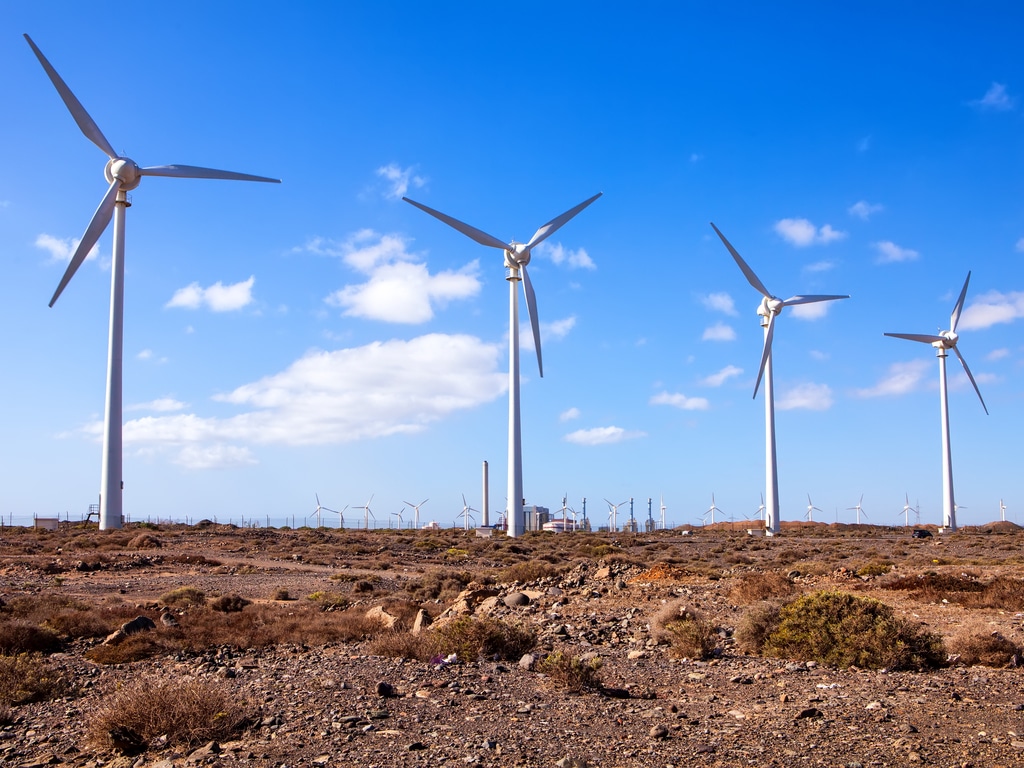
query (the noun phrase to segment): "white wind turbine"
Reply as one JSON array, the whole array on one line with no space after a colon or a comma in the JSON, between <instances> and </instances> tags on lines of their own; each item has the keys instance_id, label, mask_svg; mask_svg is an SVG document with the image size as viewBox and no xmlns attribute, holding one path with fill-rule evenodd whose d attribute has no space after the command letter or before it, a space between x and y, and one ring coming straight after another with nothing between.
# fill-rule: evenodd
<instances>
[{"instance_id":1,"label":"white wind turbine","mask_svg":"<svg viewBox=\"0 0 1024 768\"><path fill-rule=\"evenodd\" d=\"M764 345L753 395L755 398L763 376L765 383L766 440L766 496L767 502L765 526L769 535L779 532L779 508L774 409L772 362L772 342L776 318L785 307L850 298L848 295L799 295L782 300L772 295L717 227L712 223L711 225L733 257L748 281L763 297L757 309L764 332Z\"/></svg>"},{"instance_id":2,"label":"white wind turbine","mask_svg":"<svg viewBox=\"0 0 1024 768\"><path fill-rule=\"evenodd\" d=\"M468 504L464 494L462 496L464 502L462 511L459 516L464 519L464 529L468 531L471 527L471 520L473 520L472 516L469 512L479 512Z\"/></svg>"},{"instance_id":3,"label":"white wind turbine","mask_svg":"<svg viewBox=\"0 0 1024 768\"><path fill-rule=\"evenodd\" d=\"M902 510L903 515L905 520L905 527L909 527L909 512L914 509L909 504L909 494L905 494L905 504Z\"/></svg>"},{"instance_id":4,"label":"white wind turbine","mask_svg":"<svg viewBox=\"0 0 1024 768\"><path fill-rule=\"evenodd\" d=\"M369 521L371 517L376 521L375 515L373 515L370 504L374 495L372 493L366 504L361 506L355 506L354 509L360 509L364 510L364 529L369 530Z\"/></svg>"},{"instance_id":5,"label":"white wind turbine","mask_svg":"<svg viewBox=\"0 0 1024 768\"><path fill-rule=\"evenodd\" d=\"M946 359L948 350L952 350L960 361L978 396L987 416L988 412L977 384L964 358L956 347L959 337L956 332L965 300L971 273L968 272L964 285L950 317L950 329L936 334L915 334L887 333L883 335L929 344L936 349L936 356L939 360L940 382L940 408L942 451L943 507L943 528L953 532L957 529L952 470L946 374Z\"/></svg>"},{"instance_id":6,"label":"white wind turbine","mask_svg":"<svg viewBox=\"0 0 1024 768\"><path fill-rule=\"evenodd\" d=\"M322 505L319 499L318 494L315 494L316 502L316 506L315 511L317 523L317 528L321 527L321 512L324 511L341 514L335 510L328 508Z\"/></svg>"},{"instance_id":7,"label":"white wind turbine","mask_svg":"<svg viewBox=\"0 0 1024 768\"><path fill-rule=\"evenodd\" d=\"M712 495L712 505L708 509L702 519L704 521L706 521L710 515L710 521L711 525L715 525L715 512L721 512L722 510L716 506L714 492Z\"/></svg>"},{"instance_id":8,"label":"white wind turbine","mask_svg":"<svg viewBox=\"0 0 1024 768\"><path fill-rule=\"evenodd\" d=\"M619 507L626 503L626 500L617 504L614 504L606 499L604 499L609 507L609 527L611 532L615 532L617 525L617 511Z\"/></svg>"},{"instance_id":9,"label":"white wind turbine","mask_svg":"<svg viewBox=\"0 0 1024 768\"><path fill-rule=\"evenodd\" d=\"M1001 521L1005 522L1006 520L1005 512L1007 508L1002 499L1000 499L999 505Z\"/></svg>"},{"instance_id":10,"label":"white wind turbine","mask_svg":"<svg viewBox=\"0 0 1024 768\"><path fill-rule=\"evenodd\" d=\"M414 529L419 530L420 526L420 512L419 514L420 507L424 505L429 499L425 499L418 504L413 504L407 501L403 502L408 506L413 508L414 512Z\"/></svg>"},{"instance_id":11,"label":"white wind turbine","mask_svg":"<svg viewBox=\"0 0 1024 768\"><path fill-rule=\"evenodd\" d=\"M531 259L531 250L551 235L599 197L599 193L540 227L527 243L511 242L505 243L493 236L440 212L407 198L402 199L452 227L482 245L497 248L503 252L507 280L510 284L509 355L509 425L507 494L510 500L507 528L508 536L520 536L524 528L520 404L518 294L516 284L522 280L537 356L540 375L543 378L540 331L534 291L526 268Z\"/></svg>"},{"instance_id":12,"label":"white wind turbine","mask_svg":"<svg viewBox=\"0 0 1024 768\"><path fill-rule=\"evenodd\" d=\"M405 508L404 506L399 512L395 513L391 513L391 516L397 517L398 521L398 529L401 530L403 525L403 515Z\"/></svg>"},{"instance_id":13,"label":"white wind turbine","mask_svg":"<svg viewBox=\"0 0 1024 768\"><path fill-rule=\"evenodd\" d=\"M864 518L867 519L867 515L863 512L862 508L863 494L861 494L860 498L857 504L853 507L847 508L848 511L856 511L856 524L860 525L861 521L861 515L863 514Z\"/></svg>"},{"instance_id":14,"label":"white wind turbine","mask_svg":"<svg viewBox=\"0 0 1024 768\"><path fill-rule=\"evenodd\" d=\"M660 521L661 529L664 530L666 529L666 514L667 508L664 502L663 493L660 498Z\"/></svg>"},{"instance_id":15,"label":"white wind turbine","mask_svg":"<svg viewBox=\"0 0 1024 768\"><path fill-rule=\"evenodd\" d=\"M767 524L766 506L764 500L764 496L762 492L761 497L761 502L758 508L756 513L756 517L763 520Z\"/></svg>"},{"instance_id":16,"label":"white wind turbine","mask_svg":"<svg viewBox=\"0 0 1024 768\"><path fill-rule=\"evenodd\" d=\"M239 180L280 183L277 179L193 166L179 165L140 167L130 159L118 154L80 102L28 35L25 38L83 134L108 156L104 172L109 187L92 217L49 304L52 307L95 245L113 217L113 258L111 268L111 292L99 518L99 529L120 529L123 521L122 488L122 378L124 263L126 209L131 205L126 194L138 186L143 176Z\"/></svg>"},{"instance_id":17,"label":"white wind turbine","mask_svg":"<svg viewBox=\"0 0 1024 768\"><path fill-rule=\"evenodd\" d=\"M344 511L348 509L350 505L346 505L343 509L336 512L339 516L339 528L343 530L345 526Z\"/></svg>"},{"instance_id":18,"label":"white wind turbine","mask_svg":"<svg viewBox=\"0 0 1024 768\"><path fill-rule=\"evenodd\" d=\"M806 514L805 516L808 521L813 522L813 511L819 511L819 512L823 511L812 503L811 498L808 493L808 502Z\"/></svg>"}]
</instances>

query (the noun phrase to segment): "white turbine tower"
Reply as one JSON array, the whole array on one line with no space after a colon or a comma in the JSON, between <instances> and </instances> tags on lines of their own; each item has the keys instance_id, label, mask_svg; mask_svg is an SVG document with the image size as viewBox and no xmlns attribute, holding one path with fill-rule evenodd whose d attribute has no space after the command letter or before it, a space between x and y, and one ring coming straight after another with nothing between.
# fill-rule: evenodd
<instances>
[{"instance_id":1,"label":"white turbine tower","mask_svg":"<svg viewBox=\"0 0 1024 768\"><path fill-rule=\"evenodd\" d=\"M766 532L771 535L779 532L779 507L775 431L772 361L772 342L776 318L785 307L850 298L848 295L799 295L782 300L772 295L717 227L712 223L711 225L726 247L749 282L763 297L757 309L764 332L764 345L753 395L755 398L763 376L765 383L766 443Z\"/></svg>"},{"instance_id":2,"label":"white turbine tower","mask_svg":"<svg viewBox=\"0 0 1024 768\"><path fill-rule=\"evenodd\" d=\"M520 536L524 529L520 405L518 293L516 284L522 280L537 356L540 375L543 378L540 331L534 291L526 268L531 259L531 250L551 235L599 197L599 193L540 227L526 244L513 241L505 243L493 236L440 212L407 198L402 199L452 227L482 245L497 248L503 252L507 280L510 286L509 375L508 492L509 504L507 530L509 536Z\"/></svg>"},{"instance_id":3,"label":"white turbine tower","mask_svg":"<svg viewBox=\"0 0 1024 768\"><path fill-rule=\"evenodd\" d=\"M909 512L914 509L909 504L909 496L908 492L905 496L905 504L902 510L903 515L905 520L905 527L909 527Z\"/></svg>"},{"instance_id":4,"label":"white turbine tower","mask_svg":"<svg viewBox=\"0 0 1024 768\"><path fill-rule=\"evenodd\" d=\"M413 504L407 501L403 502L408 506L413 508L414 512L414 529L419 530L420 526L420 515L419 511L420 507L424 505L429 499L425 499L418 504Z\"/></svg>"},{"instance_id":5,"label":"white turbine tower","mask_svg":"<svg viewBox=\"0 0 1024 768\"><path fill-rule=\"evenodd\" d=\"M403 515L405 508L404 506L399 512L395 513L391 513L391 516L396 517L398 521L398 529L401 530L403 523Z\"/></svg>"},{"instance_id":6,"label":"white turbine tower","mask_svg":"<svg viewBox=\"0 0 1024 768\"><path fill-rule=\"evenodd\" d=\"M848 511L856 511L856 524L860 525L861 521L861 515L863 514L864 518L867 519L867 515L863 512L862 508L863 494L861 494L860 498L857 504L853 507L847 508Z\"/></svg>"},{"instance_id":7,"label":"white turbine tower","mask_svg":"<svg viewBox=\"0 0 1024 768\"><path fill-rule=\"evenodd\" d=\"M710 521L711 525L715 525L715 512L721 512L722 510L716 506L714 492L712 495L712 505L708 509L705 514L702 520L706 521L710 515Z\"/></svg>"},{"instance_id":8,"label":"white turbine tower","mask_svg":"<svg viewBox=\"0 0 1024 768\"><path fill-rule=\"evenodd\" d=\"M617 504L614 504L606 499L604 499L609 507L609 527L611 532L615 532L617 525L617 511L620 506L626 503L626 500Z\"/></svg>"},{"instance_id":9,"label":"white turbine tower","mask_svg":"<svg viewBox=\"0 0 1024 768\"><path fill-rule=\"evenodd\" d=\"M808 493L808 500L807 511L805 516L808 521L813 522L813 511L819 511L819 512L823 511L812 503L811 498Z\"/></svg>"},{"instance_id":10,"label":"white turbine tower","mask_svg":"<svg viewBox=\"0 0 1024 768\"><path fill-rule=\"evenodd\" d=\"M1002 499L1000 499L999 505L1001 521L1005 522L1006 520L1005 512L1007 508Z\"/></svg>"},{"instance_id":11,"label":"white turbine tower","mask_svg":"<svg viewBox=\"0 0 1024 768\"><path fill-rule=\"evenodd\" d=\"M667 508L664 502L663 493L660 498L660 521L661 529L664 530L666 529L666 514Z\"/></svg>"},{"instance_id":12,"label":"white turbine tower","mask_svg":"<svg viewBox=\"0 0 1024 768\"><path fill-rule=\"evenodd\" d=\"M317 493L316 495L315 493L316 503L317 501L315 511L317 523L317 528L321 528L321 512L324 511L340 514L335 510L322 506Z\"/></svg>"},{"instance_id":13,"label":"white turbine tower","mask_svg":"<svg viewBox=\"0 0 1024 768\"><path fill-rule=\"evenodd\" d=\"M84 135L108 156L104 172L109 187L92 217L49 304L52 307L95 245L113 217L114 222L107 368L99 517L99 529L120 529L123 521L122 492L122 378L124 263L126 209L131 205L126 194L138 186L143 176L239 180L280 183L280 180L226 171L183 165L140 167L130 159L117 153L80 102L28 35L25 38Z\"/></svg>"},{"instance_id":14,"label":"white turbine tower","mask_svg":"<svg viewBox=\"0 0 1024 768\"><path fill-rule=\"evenodd\" d=\"M946 359L948 350L952 350L960 361L978 396L987 416L988 412L977 384L964 358L957 348L958 336L956 329L959 322L967 291L971 273L969 272L950 318L950 329L936 334L915 334L887 333L883 335L929 344L935 348L939 364L940 410L942 451L943 509L943 529L954 532L957 528L953 482L946 375Z\"/></svg>"},{"instance_id":15,"label":"white turbine tower","mask_svg":"<svg viewBox=\"0 0 1024 768\"><path fill-rule=\"evenodd\" d=\"M371 517L376 521L375 515L373 515L370 505L374 494L372 494L365 505L353 507L356 509L360 509L364 510L364 529L369 530L369 521Z\"/></svg>"},{"instance_id":16,"label":"white turbine tower","mask_svg":"<svg viewBox=\"0 0 1024 768\"><path fill-rule=\"evenodd\" d=\"M763 519L766 524L767 524L766 506L764 500L764 496L762 492L761 497L761 502L756 512L757 519Z\"/></svg>"},{"instance_id":17,"label":"white turbine tower","mask_svg":"<svg viewBox=\"0 0 1024 768\"><path fill-rule=\"evenodd\" d=\"M464 529L468 531L471 527L470 521L473 519L470 512L477 512L479 511L469 506L463 493L462 497L464 502L462 511L459 516L464 519Z\"/></svg>"}]
</instances>

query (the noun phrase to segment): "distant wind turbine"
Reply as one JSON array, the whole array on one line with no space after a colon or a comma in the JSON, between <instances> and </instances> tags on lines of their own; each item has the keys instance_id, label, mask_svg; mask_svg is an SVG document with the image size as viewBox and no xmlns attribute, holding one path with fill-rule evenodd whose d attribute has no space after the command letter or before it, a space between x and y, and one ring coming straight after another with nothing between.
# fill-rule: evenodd
<instances>
[{"instance_id":1,"label":"distant wind turbine","mask_svg":"<svg viewBox=\"0 0 1024 768\"><path fill-rule=\"evenodd\" d=\"M470 530L472 517L469 512L479 512L468 504L464 494L462 496L464 502L462 512L460 515L464 521L464 527L466 531Z\"/></svg>"},{"instance_id":2,"label":"distant wind turbine","mask_svg":"<svg viewBox=\"0 0 1024 768\"><path fill-rule=\"evenodd\" d=\"M914 508L909 505L909 494L905 494L905 504L902 511L905 521L905 527L909 527L909 512Z\"/></svg>"},{"instance_id":3,"label":"distant wind turbine","mask_svg":"<svg viewBox=\"0 0 1024 768\"><path fill-rule=\"evenodd\" d=\"M326 507L321 505L318 495L319 494L315 494L316 502L316 506L315 511L317 523L317 528L321 528L321 512L324 511L335 513L337 513L337 511Z\"/></svg>"},{"instance_id":4,"label":"distant wind turbine","mask_svg":"<svg viewBox=\"0 0 1024 768\"><path fill-rule=\"evenodd\" d=\"M620 506L626 503L626 501L614 504L606 499L605 500L609 507L609 526L611 532L615 532L617 525L617 511Z\"/></svg>"},{"instance_id":5,"label":"distant wind turbine","mask_svg":"<svg viewBox=\"0 0 1024 768\"><path fill-rule=\"evenodd\" d=\"M819 512L823 511L812 503L811 498L808 493L808 500L807 511L805 516L808 521L813 522L813 511L819 511Z\"/></svg>"},{"instance_id":6,"label":"distant wind turbine","mask_svg":"<svg viewBox=\"0 0 1024 768\"><path fill-rule=\"evenodd\" d=\"M706 521L710 515L710 521L711 525L715 525L715 512L721 512L722 510L716 506L714 492L712 495L712 503L706 512L701 521Z\"/></svg>"},{"instance_id":7,"label":"distant wind turbine","mask_svg":"<svg viewBox=\"0 0 1024 768\"><path fill-rule=\"evenodd\" d=\"M665 530L667 526L666 523L666 514L667 508L664 502L663 493L660 498L660 521L661 529Z\"/></svg>"},{"instance_id":8,"label":"distant wind turbine","mask_svg":"<svg viewBox=\"0 0 1024 768\"><path fill-rule=\"evenodd\" d=\"M371 517L376 521L375 515L373 515L370 505L374 494L372 494L365 505L353 507L356 509L360 509L364 510L364 529L369 530L369 521Z\"/></svg>"},{"instance_id":9,"label":"distant wind turbine","mask_svg":"<svg viewBox=\"0 0 1024 768\"><path fill-rule=\"evenodd\" d=\"M404 506L401 510L396 513L391 513L391 516L397 517L398 523L398 529L401 530L403 525L403 515L405 508Z\"/></svg>"},{"instance_id":10,"label":"distant wind turbine","mask_svg":"<svg viewBox=\"0 0 1024 768\"><path fill-rule=\"evenodd\" d=\"M508 496L510 500L507 533L513 537L521 535L524 526L520 405L519 338L518 300L517 283L522 281L531 325L540 374L543 378L540 331L535 294L526 268L531 259L531 251L599 197L599 193L540 227L526 244L513 240L508 243L445 214L405 197L404 200L452 227L482 245L499 249L503 252L506 278L510 285L509 374Z\"/></svg>"},{"instance_id":11,"label":"distant wind turbine","mask_svg":"<svg viewBox=\"0 0 1024 768\"><path fill-rule=\"evenodd\" d=\"M413 508L414 512L414 529L419 530L420 526L420 507L424 505L429 499L425 499L418 504L413 504L407 501L403 502L406 505Z\"/></svg>"},{"instance_id":12,"label":"distant wind turbine","mask_svg":"<svg viewBox=\"0 0 1024 768\"><path fill-rule=\"evenodd\" d=\"M868 516L863 512L862 508L863 494L861 494L860 498L857 504L853 507L847 508L848 511L856 510L856 524L861 524L861 518L862 513L866 520Z\"/></svg>"},{"instance_id":13,"label":"distant wind turbine","mask_svg":"<svg viewBox=\"0 0 1024 768\"><path fill-rule=\"evenodd\" d=\"M999 506L1000 511L1001 521L1005 522L1006 520L1005 512L1007 508L1002 499L1000 499Z\"/></svg>"},{"instance_id":14,"label":"distant wind turbine","mask_svg":"<svg viewBox=\"0 0 1024 768\"><path fill-rule=\"evenodd\" d=\"M109 186L93 215L49 303L52 307L113 219L113 257L111 267L111 293L99 517L99 529L120 529L123 522L122 481L122 378L124 266L126 209L131 205L126 194L138 186L143 176L236 180L281 183L276 179L194 166L178 165L140 167L130 159L117 153L78 99L29 36L25 34L25 38L83 134L108 156L104 174ZM118 102L130 109L132 99L119 91Z\"/></svg>"},{"instance_id":15,"label":"distant wind turbine","mask_svg":"<svg viewBox=\"0 0 1024 768\"><path fill-rule=\"evenodd\" d=\"M971 274L969 271L964 284L950 317L950 329L937 334L919 334L887 333L883 335L929 344L936 349L936 356L939 361L940 383L940 404L942 456L943 506L943 528L953 532L957 529L956 510L953 482L946 373L946 361L948 350L952 350L961 363L978 396L987 416L988 412L977 384L964 358L956 347L959 337L956 331L961 315Z\"/></svg>"},{"instance_id":16,"label":"distant wind turbine","mask_svg":"<svg viewBox=\"0 0 1024 768\"><path fill-rule=\"evenodd\" d=\"M763 297L757 310L764 332L764 345L753 395L755 398L763 376L765 383L766 444L766 531L770 534L779 533L779 509L774 410L774 399L772 365L772 342L776 318L785 307L850 298L848 295L797 295L783 301L771 294L761 281L717 227L712 223L711 225L749 282Z\"/></svg>"}]
</instances>

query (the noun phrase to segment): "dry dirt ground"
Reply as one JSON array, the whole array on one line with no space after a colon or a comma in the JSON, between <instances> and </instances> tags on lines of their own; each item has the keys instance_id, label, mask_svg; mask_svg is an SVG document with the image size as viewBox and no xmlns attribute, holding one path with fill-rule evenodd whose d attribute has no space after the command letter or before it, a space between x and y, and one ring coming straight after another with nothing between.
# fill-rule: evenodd
<instances>
[{"instance_id":1,"label":"dry dirt ground","mask_svg":"<svg viewBox=\"0 0 1024 768\"><path fill-rule=\"evenodd\" d=\"M1012 653L984 666L963 663L980 640L997 636L1007 648L1024 645L1024 531L1003 523L918 541L902 529L862 526L794 525L772 540L723 529L626 534L529 534L519 539L484 539L462 531L370 531L241 529L204 522L195 526L135 526L103 533L79 524L50 533L10 527L0 532L0 627L42 622L61 628L59 648L38 658L64 686L57 698L3 706L0 766L162 766L192 764L278 766L832 766L1024 766L1024 681ZM951 663L924 672L832 667L802 659L748 655L734 637L737 629L764 600L790 600L825 588L875 598L944 639ZM206 681L244 702L251 716L241 731L212 743L155 738L124 753L97 736L95 725L114 695L138 683ZM467 607L482 616L479 600L493 592L486 615L536 634L533 669L516 658L460 658L447 662L376 655L381 630L359 620L368 609L384 605L407 630L416 608L438 617L467 589L485 589ZM712 650L704 660L682 657L651 628L659 611L681 599L713 627ZM149 656L136 661L96 656L104 635L137 614L154 619ZM599 684L575 694L539 663L558 650L567 658L599 659ZM242 611L215 617L248 622L243 634L208 634L209 644L181 639L215 616L209 605L228 594L252 601ZM972 602L961 591L891 589L895 579L923 579L941 585L946 577L959 585L1001 583L1001 592ZM167 596L183 586L203 591L207 605L187 607ZM528 604L508 608L505 597L525 592ZM165 627L160 613L170 613L179 626Z\"/></svg>"}]
</instances>

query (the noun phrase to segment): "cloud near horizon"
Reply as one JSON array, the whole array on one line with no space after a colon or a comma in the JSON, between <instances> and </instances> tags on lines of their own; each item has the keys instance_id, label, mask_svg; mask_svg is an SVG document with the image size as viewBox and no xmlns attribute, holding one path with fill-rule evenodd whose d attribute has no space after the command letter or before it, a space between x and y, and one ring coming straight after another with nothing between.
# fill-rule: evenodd
<instances>
[{"instance_id":1,"label":"cloud near horizon","mask_svg":"<svg viewBox=\"0 0 1024 768\"><path fill-rule=\"evenodd\" d=\"M701 303L707 308L711 310L721 312L727 315L734 316L738 314L735 308L734 300L728 293L722 292L717 292L701 297Z\"/></svg>"},{"instance_id":2,"label":"cloud near horizon","mask_svg":"<svg viewBox=\"0 0 1024 768\"><path fill-rule=\"evenodd\" d=\"M919 258L919 252L915 250L901 247L890 241L879 241L871 244L880 255L876 258L876 263L882 264L903 262L915 260Z\"/></svg>"},{"instance_id":3,"label":"cloud near horizon","mask_svg":"<svg viewBox=\"0 0 1024 768\"><path fill-rule=\"evenodd\" d=\"M970 102L972 106L985 110L996 111L1009 111L1014 108L1016 100L1008 94L1005 85L997 82L993 82L983 97L977 100Z\"/></svg>"},{"instance_id":4,"label":"cloud near horizon","mask_svg":"<svg viewBox=\"0 0 1024 768\"><path fill-rule=\"evenodd\" d=\"M853 216L867 222L873 214L878 213L884 210L884 206L880 204L874 204L861 200L851 206L847 209L849 215Z\"/></svg>"},{"instance_id":5,"label":"cloud near horizon","mask_svg":"<svg viewBox=\"0 0 1024 768\"><path fill-rule=\"evenodd\" d=\"M384 194L387 199L399 200L407 194L410 185L418 189L426 185L427 179L415 173L415 166L403 168L394 162L376 169L376 175L390 183Z\"/></svg>"},{"instance_id":6,"label":"cloud near horizon","mask_svg":"<svg viewBox=\"0 0 1024 768\"><path fill-rule=\"evenodd\" d=\"M802 409L820 411L829 409L833 403L832 391L828 385L824 384L806 383L794 387L783 393L776 403L776 408L780 410L789 410Z\"/></svg>"},{"instance_id":7,"label":"cloud near horizon","mask_svg":"<svg viewBox=\"0 0 1024 768\"><path fill-rule=\"evenodd\" d=\"M908 362L901 362L890 365L887 374L873 387L854 390L857 397L866 398L900 395L916 390L931 366L927 360L915 360Z\"/></svg>"},{"instance_id":8,"label":"cloud near horizon","mask_svg":"<svg viewBox=\"0 0 1024 768\"><path fill-rule=\"evenodd\" d=\"M722 323L717 323L706 328L702 335L702 341L732 341L736 339L736 334L734 329L729 325Z\"/></svg>"},{"instance_id":9,"label":"cloud near horizon","mask_svg":"<svg viewBox=\"0 0 1024 768\"><path fill-rule=\"evenodd\" d=\"M557 266L565 266L571 269L579 269L596 270L597 266L584 248L572 249L566 248L560 243L551 243L545 240L533 249L533 253L549 259Z\"/></svg>"},{"instance_id":10,"label":"cloud near horizon","mask_svg":"<svg viewBox=\"0 0 1024 768\"><path fill-rule=\"evenodd\" d=\"M719 387L730 378L737 376L743 373L743 369L733 365L727 365L719 371L702 379L700 383L706 386Z\"/></svg>"},{"instance_id":11,"label":"cloud near horizon","mask_svg":"<svg viewBox=\"0 0 1024 768\"><path fill-rule=\"evenodd\" d=\"M61 239L45 233L39 235L34 242L35 246L49 253L49 262L58 262L69 263L80 242L80 238L69 238ZM96 260L99 252L99 240L86 256L86 261Z\"/></svg>"},{"instance_id":12,"label":"cloud near horizon","mask_svg":"<svg viewBox=\"0 0 1024 768\"><path fill-rule=\"evenodd\" d=\"M709 402L706 398L698 397L689 397L681 393L670 393L664 391L660 393L652 396L649 401L649 405L668 405L683 410L708 410L710 406Z\"/></svg>"},{"instance_id":13,"label":"cloud near horizon","mask_svg":"<svg viewBox=\"0 0 1024 768\"><path fill-rule=\"evenodd\" d=\"M1002 292L993 290L977 296L971 304L964 309L957 330L974 330L987 328L993 325L1004 323L1008 324L1024 316L1024 292Z\"/></svg>"},{"instance_id":14,"label":"cloud near horizon","mask_svg":"<svg viewBox=\"0 0 1024 768\"><path fill-rule=\"evenodd\" d=\"M498 398L507 390L507 373L497 370L502 347L467 335L430 334L409 340L392 340L332 351L311 351L282 371L212 398L215 402L237 407L241 412L229 417L205 417L195 413L139 417L126 422L123 431L125 447L139 452L172 453L172 461L192 469L255 463L252 445L329 445L425 431L429 425L459 411L472 409ZM89 424L85 431L99 438L102 423Z\"/></svg>"},{"instance_id":15,"label":"cloud near horizon","mask_svg":"<svg viewBox=\"0 0 1024 768\"><path fill-rule=\"evenodd\" d=\"M830 225L826 224L819 228L807 219L801 218L788 218L777 221L773 229L787 242L797 247L805 247L816 244L826 244L846 237L847 233L836 230Z\"/></svg>"}]
</instances>

